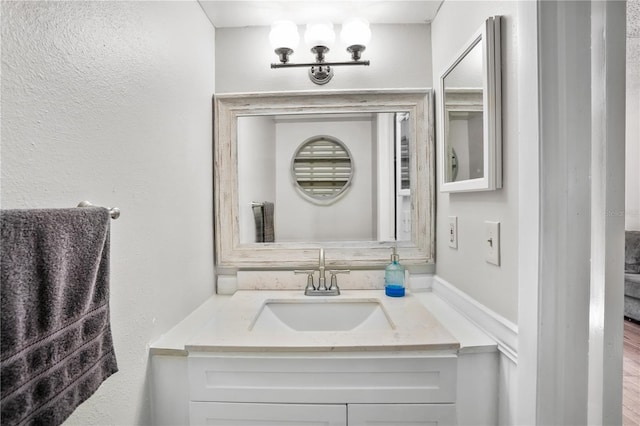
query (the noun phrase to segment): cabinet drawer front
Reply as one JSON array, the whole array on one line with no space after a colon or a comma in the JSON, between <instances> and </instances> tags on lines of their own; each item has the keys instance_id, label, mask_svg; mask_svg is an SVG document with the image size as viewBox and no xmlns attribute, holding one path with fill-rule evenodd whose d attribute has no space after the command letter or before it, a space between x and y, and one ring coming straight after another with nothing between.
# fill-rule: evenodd
<instances>
[{"instance_id":1,"label":"cabinet drawer front","mask_svg":"<svg viewBox=\"0 0 640 426\"><path fill-rule=\"evenodd\" d=\"M457 369L455 355L434 357L397 355L361 358L355 357L231 356L189 355L190 397L191 401L253 402L330 403L451 403L455 401Z\"/></svg>"},{"instance_id":2,"label":"cabinet drawer front","mask_svg":"<svg viewBox=\"0 0 640 426\"><path fill-rule=\"evenodd\" d=\"M391 404L387 405L383 404L349 404L348 411L349 426L451 426L456 425L456 410L454 404Z\"/></svg>"},{"instance_id":3,"label":"cabinet drawer front","mask_svg":"<svg viewBox=\"0 0 640 426\"><path fill-rule=\"evenodd\" d=\"M314 405L292 404L264 404L242 403L190 402L190 425L227 426L278 426L285 425L308 426L346 426L347 413L345 405Z\"/></svg>"}]
</instances>

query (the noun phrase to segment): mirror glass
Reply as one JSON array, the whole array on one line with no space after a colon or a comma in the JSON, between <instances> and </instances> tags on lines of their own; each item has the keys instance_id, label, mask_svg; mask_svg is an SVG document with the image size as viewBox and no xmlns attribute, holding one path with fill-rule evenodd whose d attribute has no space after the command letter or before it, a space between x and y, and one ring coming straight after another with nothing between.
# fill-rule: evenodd
<instances>
[{"instance_id":1,"label":"mirror glass","mask_svg":"<svg viewBox=\"0 0 640 426\"><path fill-rule=\"evenodd\" d=\"M240 243L268 242L407 241L411 239L411 194L409 168L409 112L393 112L343 113L243 116L238 117L238 207L240 223ZM273 228L273 239L261 239L264 227ZM261 205L272 209L272 214L256 211Z\"/></svg>"},{"instance_id":2,"label":"mirror glass","mask_svg":"<svg viewBox=\"0 0 640 426\"><path fill-rule=\"evenodd\" d=\"M474 36L463 48L462 52L456 56L452 64L441 76L442 109L442 160L441 189L444 192L489 190L501 187L500 70L500 17L494 17L487 20Z\"/></svg>"},{"instance_id":3,"label":"mirror glass","mask_svg":"<svg viewBox=\"0 0 640 426\"><path fill-rule=\"evenodd\" d=\"M335 91L266 93L256 94L227 94L214 97L214 202L216 265L225 268L299 268L317 266L318 247L325 248L328 263L337 268L378 267L388 264L392 247L397 245L403 264L426 265L434 262L434 167L432 91L414 90ZM323 168L319 179L309 179L316 168ZM327 173L336 175L329 179Z\"/></svg>"},{"instance_id":4,"label":"mirror glass","mask_svg":"<svg viewBox=\"0 0 640 426\"><path fill-rule=\"evenodd\" d=\"M480 178L484 177L483 140L483 119L482 46L479 39L476 44L464 55L458 63L444 78L444 98L446 118L446 145L448 150L444 181L449 182Z\"/></svg>"}]
</instances>

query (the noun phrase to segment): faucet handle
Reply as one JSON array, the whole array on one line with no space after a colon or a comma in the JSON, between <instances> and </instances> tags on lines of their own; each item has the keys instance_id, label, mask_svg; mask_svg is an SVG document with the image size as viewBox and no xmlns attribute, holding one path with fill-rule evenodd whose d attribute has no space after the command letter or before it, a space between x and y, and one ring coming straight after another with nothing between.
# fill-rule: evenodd
<instances>
[{"instance_id":1,"label":"faucet handle","mask_svg":"<svg viewBox=\"0 0 640 426\"><path fill-rule=\"evenodd\" d=\"M339 289L337 283L337 279L336 275L339 274L349 274L351 270L329 270L330 276L331 277L330 281L330 285L328 290L332 290L335 288L339 295Z\"/></svg>"},{"instance_id":2,"label":"faucet handle","mask_svg":"<svg viewBox=\"0 0 640 426\"><path fill-rule=\"evenodd\" d=\"M294 274L306 274L307 276L307 284L304 292L316 290L316 287L314 286L313 279L314 270L293 270Z\"/></svg>"}]
</instances>

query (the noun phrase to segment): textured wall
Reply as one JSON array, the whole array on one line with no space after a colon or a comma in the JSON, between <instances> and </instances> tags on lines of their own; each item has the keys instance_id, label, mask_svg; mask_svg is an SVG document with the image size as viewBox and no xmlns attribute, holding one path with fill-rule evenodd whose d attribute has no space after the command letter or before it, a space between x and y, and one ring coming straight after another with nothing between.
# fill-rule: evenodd
<instances>
[{"instance_id":1,"label":"textured wall","mask_svg":"<svg viewBox=\"0 0 640 426\"><path fill-rule=\"evenodd\" d=\"M214 30L196 2L86 2L2 2L2 135L2 208L70 207L85 199L100 205L121 207L122 217L112 222L111 291L112 328L120 372L108 379L92 398L78 408L67 424L110 425L149 424L147 377L148 344L192 311L213 292L212 211L211 97L214 91Z\"/></svg>"}]
</instances>

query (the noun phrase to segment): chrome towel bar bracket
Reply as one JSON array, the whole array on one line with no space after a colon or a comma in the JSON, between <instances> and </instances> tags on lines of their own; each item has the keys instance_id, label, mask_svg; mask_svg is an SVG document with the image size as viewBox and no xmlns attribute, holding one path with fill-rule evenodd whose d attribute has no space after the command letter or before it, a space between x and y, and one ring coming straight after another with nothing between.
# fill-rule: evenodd
<instances>
[{"instance_id":1,"label":"chrome towel bar bracket","mask_svg":"<svg viewBox=\"0 0 640 426\"><path fill-rule=\"evenodd\" d=\"M117 207L108 207L109 213L112 219L116 219L119 218L120 214L120 209ZM90 207L94 206L91 202L87 201L83 201L79 203L77 207Z\"/></svg>"}]
</instances>

